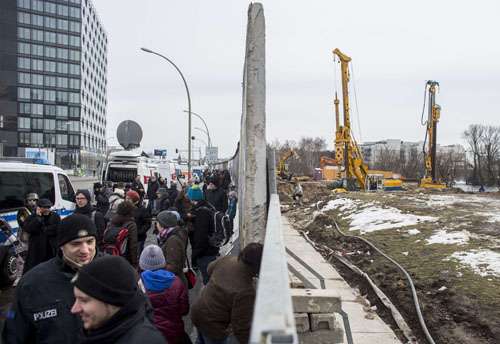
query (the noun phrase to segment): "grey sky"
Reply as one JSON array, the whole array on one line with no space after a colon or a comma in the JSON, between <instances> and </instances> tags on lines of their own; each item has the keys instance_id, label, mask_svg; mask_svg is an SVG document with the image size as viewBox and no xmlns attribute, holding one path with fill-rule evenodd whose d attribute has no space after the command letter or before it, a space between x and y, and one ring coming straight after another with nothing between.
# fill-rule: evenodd
<instances>
[{"instance_id":1,"label":"grey sky","mask_svg":"<svg viewBox=\"0 0 500 344\"><path fill-rule=\"evenodd\" d=\"M424 128L419 125L425 80L433 79L442 83L437 101L443 107L438 140L441 144L462 143L461 134L471 123L500 124L500 47L498 43L500 2L496 1L366 1L317 1L273 0L263 2L266 20L267 96L268 139L298 139L302 136L322 136L332 145L334 125L333 103L334 79L333 48L338 47L353 58L362 142L395 137L410 141L423 140ZM108 137L115 136L115 128L122 119L133 119L140 123L144 131L144 148L185 148L187 144L187 116L181 111L188 106L182 82L174 69L160 58L140 51L140 47L144 46L164 54L173 60L185 74L192 94L192 110L205 116L212 138L223 156L231 154L238 140L241 109L241 86L248 1L232 0L219 1L123 0L93 0L108 34L109 42L109 118ZM355 135L359 137L356 109L352 115ZM194 130L194 135L206 140L203 134ZM195 117L193 126L203 127ZM350 102L355 108L354 93Z\"/></svg>"}]
</instances>

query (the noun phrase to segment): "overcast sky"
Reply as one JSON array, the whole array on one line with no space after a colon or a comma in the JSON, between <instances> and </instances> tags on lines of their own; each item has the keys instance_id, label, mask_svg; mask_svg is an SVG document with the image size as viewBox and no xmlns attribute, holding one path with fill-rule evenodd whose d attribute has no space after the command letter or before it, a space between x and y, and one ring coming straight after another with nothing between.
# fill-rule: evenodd
<instances>
[{"instance_id":1,"label":"overcast sky","mask_svg":"<svg viewBox=\"0 0 500 344\"><path fill-rule=\"evenodd\" d=\"M455 0L387 1L317 1L273 0L263 2L266 22L267 134L268 140L300 139L303 135L324 137L332 148L334 124L333 98L335 83L332 50L337 47L352 57L359 115L358 119L354 94L351 98L353 126L357 137L361 136L361 142L393 138L411 141L423 140L424 130L420 123L425 81L432 78L442 85L436 101L443 107L437 136L440 144L462 143L461 133L472 123L500 125L500 47L498 43L500 2L492 0L468 1ZM182 111L187 108L186 94L180 76L166 61L139 50L144 46L164 54L173 60L184 73L191 91L192 110L203 115L208 123L213 143L220 147L220 155L229 156L238 142L241 111L241 87L247 19L248 1L234 0L203 1L199 0L93 0L107 33L109 41L108 108L108 137L115 136L116 127L121 120L130 119L137 121L144 130L144 148L186 149L187 143L187 116ZM204 134L194 129L194 135L206 141ZM193 127L204 127L193 117Z\"/></svg>"}]
</instances>

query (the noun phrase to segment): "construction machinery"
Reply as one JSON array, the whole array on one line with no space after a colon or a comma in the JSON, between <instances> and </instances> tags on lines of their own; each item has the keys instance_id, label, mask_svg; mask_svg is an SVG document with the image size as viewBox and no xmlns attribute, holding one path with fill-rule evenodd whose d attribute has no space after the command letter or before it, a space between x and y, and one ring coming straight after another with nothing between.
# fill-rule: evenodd
<instances>
[{"instance_id":1,"label":"construction machinery","mask_svg":"<svg viewBox=\"0 0 500 344\"><path fill-rule=\"evenodd\" d=\"M362 152L352 134L350 116L349 87L350 76L349 67L350 57L346 55L337 48L333 50L334 57L338 57L340 62L341 70L342 97L343 113L343 125L340 120L339 100L336 91L334 100L335 110L336 127L335 140L335 152L336 156L335 161L339 169L339 178L342 176L346 182L344 183L348 190L376 190L380 189L391 190L401 189L402 183L400 179L385 179L383 174L377 173L369 173L368 165L364 163Z\"/></svg>"},{"instance_id":2,"label":"construction machinery","mask_svg":"<svg viewBox=\"0 0 500 344\"><path fill-rule=\"evenodd\" d=\"M440 118L441 107L436 102L436 94L439 89L439 84L437 81L429 80L426 84L426 96L428 103L428 114L427 121L422 124L426 126L426 133L423 148L425 167L425 175L420 181L420 187L434 189L440 189L447 188L445 184L440 182L436 175L436 160L437 138L437 124ZM424 97L424 111L426 100Z\"/></svg>"},{"instance_id":3,"label":"construction machinery","mask_svg":"<svg viewBox=\"0 0 500 344\"><path fill-rule=\"evenodd\" d=\"M296 153L294 149L290 149L280 158L277 171L276 172L277 175L284 180L291 180L293 175L293 174L289 172L287 161L292 157L296 159L300 158L299 157L297 153Z\"/></svg>"},{"instance_id":4,"label":"construction machinery","mask_svg":"<svg viewBox=\"0 0 500 344\"><path fill-rule=\"evenodd\" d=\"M347 189L352 190L358 188L362 190L367 190L368 170L368 166L364 163L362 154L358 145L352 135L351 130L350 114L349 91L349 83L350 79L349 68L350 57L346 55L337 48L333 52L334 56L337 56L340 62L341 70L343 116L343 125L340 124L339 103L336 92L334 102L336 110L336 138L335 143L336 159L340 166L344 166L344 171Z\"/></svg>"}]
</instances>

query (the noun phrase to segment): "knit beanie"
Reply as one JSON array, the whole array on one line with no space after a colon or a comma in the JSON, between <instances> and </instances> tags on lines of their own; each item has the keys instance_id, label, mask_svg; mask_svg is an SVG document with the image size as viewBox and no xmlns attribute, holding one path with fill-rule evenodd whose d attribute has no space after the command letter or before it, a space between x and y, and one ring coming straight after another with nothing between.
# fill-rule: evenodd
<instances>
[{"instance_id":1,"label":"knit beanie","mask_svg":"<svg viewBox=\"0 0 500 344\"><path fill-rule=\"evenodd\" d=\"M127 197L135 203L140 201L140 197L138 193L136 191L132 190L131 190L126 193L126 197Z\"/></svg>"},{"instance_id":2,"label":"knit beanie","mask_svg":"<svg viewBox=\"0 0 500 344\"><path fill-rule=\"evenodd\" d=\"M195 201L203 200L203 192L199 187L198 185L194 185L188 189L187 196L190 200Z\"/></svg>"},{"instance_id":3,"label":"knit beanie","mask_svg":"<svg viewBox=\"0 0 500 344\"><path fill-rule=\"evenodd\" d=\"M82 194L83 194L85 198L86 198L88 202L91 202L91 196L89 191L85 189L78 189L75 195Z\"/></svg>"},{"instance_id":4,"label":"knit beanie","mask_svg":"<svg viewBox=\"0 0 500 344\"><path fill-rule=\"evenodd\" d=\"M58 226L57 235L57 243L59 247L73 240L85 237L93 236L96 237L96 228L94 224L90 218L84 215L80 214L73 214L63 219Z\"/></svg>"},{"instance_id":5,"label":"knit beanie","mask_svg":"<svg viewBox=\"0 0 500 344\"><path fill-rule=\"evenodd\" d=\"M140 256L139 263L139 267L144 271L148 270L152 271L164 268L166 264L165 258L161 248L157 245L148 245L148 246L144 248Z\"/></svg>"},{"instance_id":6,"label":"knit beanie","mask_svg":"<svg viewBox=\"0 0 500 344\"><path fill-rule=\"evenodd\" d=\"M157 216L157 220L162 227L164 228L168 228L177 226L178 222L178 219L175 213L165 210L160 212Z\"/></svg>"},{"instance_id":7,"label":"knit beanie","mask_svg":"<svg viewBox=\"0 0 500 344\"><path fill-rule=\"evenodd\" d=\"M86 294L105 303L121 307L127 304L137 293L137 283L136 274L131 265L123 257L117 256L103 256L105 257L95 259L90 263L81 268L72 281L73 285Z\"/></svg>"}]
</instances>

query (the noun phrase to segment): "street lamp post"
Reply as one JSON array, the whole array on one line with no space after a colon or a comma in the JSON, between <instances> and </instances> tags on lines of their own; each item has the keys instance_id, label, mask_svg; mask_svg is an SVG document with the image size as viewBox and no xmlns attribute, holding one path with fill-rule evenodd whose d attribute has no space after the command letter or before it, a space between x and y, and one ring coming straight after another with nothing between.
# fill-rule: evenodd
<instances>
[{"instance_id":1,"label":"street lamp post","mask_svg":"<svg viewBox=\"0 0 500 344\"><path fill-rule=\"evenodd\" d=\"M183 110L185 111L183 112L190 113L195 116L197 117L202 121L205 127L208 139L208 147L211 147L211 138L210 136L208 127L205 121L202 116L192 111Z\"/></svg>"},{"instance_id":2,"label":"street lamp post","mask_svg":"<svg viewBox=\"0 0 500 344\"><path fill-rule=\"evenodd\" d=\"M205 134L206 136L207 134L207 139L208 145L205 146L210 147L210 138L209 133L205 130L199 127L194 127L194 129L199 131Z\"/></svg>"},{"instance_id":3,"label":"street lamp post","mask_svg":"<svg viewBox=\"0 0 500 344\"><path fill-rule=\"evenodd\" d=\"M192 120L191 111L191 101L189 89L185 78L181 71L175 64L175 63L165 56L146 48L141 48L142 51L156 55L161 57L171 64L177 71L180 75L183 81L186 90L188 102L188 115L189 113L188 120L188 177L192 176L191 175L191 143L191 118Z\"/></svg>"}]
</instances>

